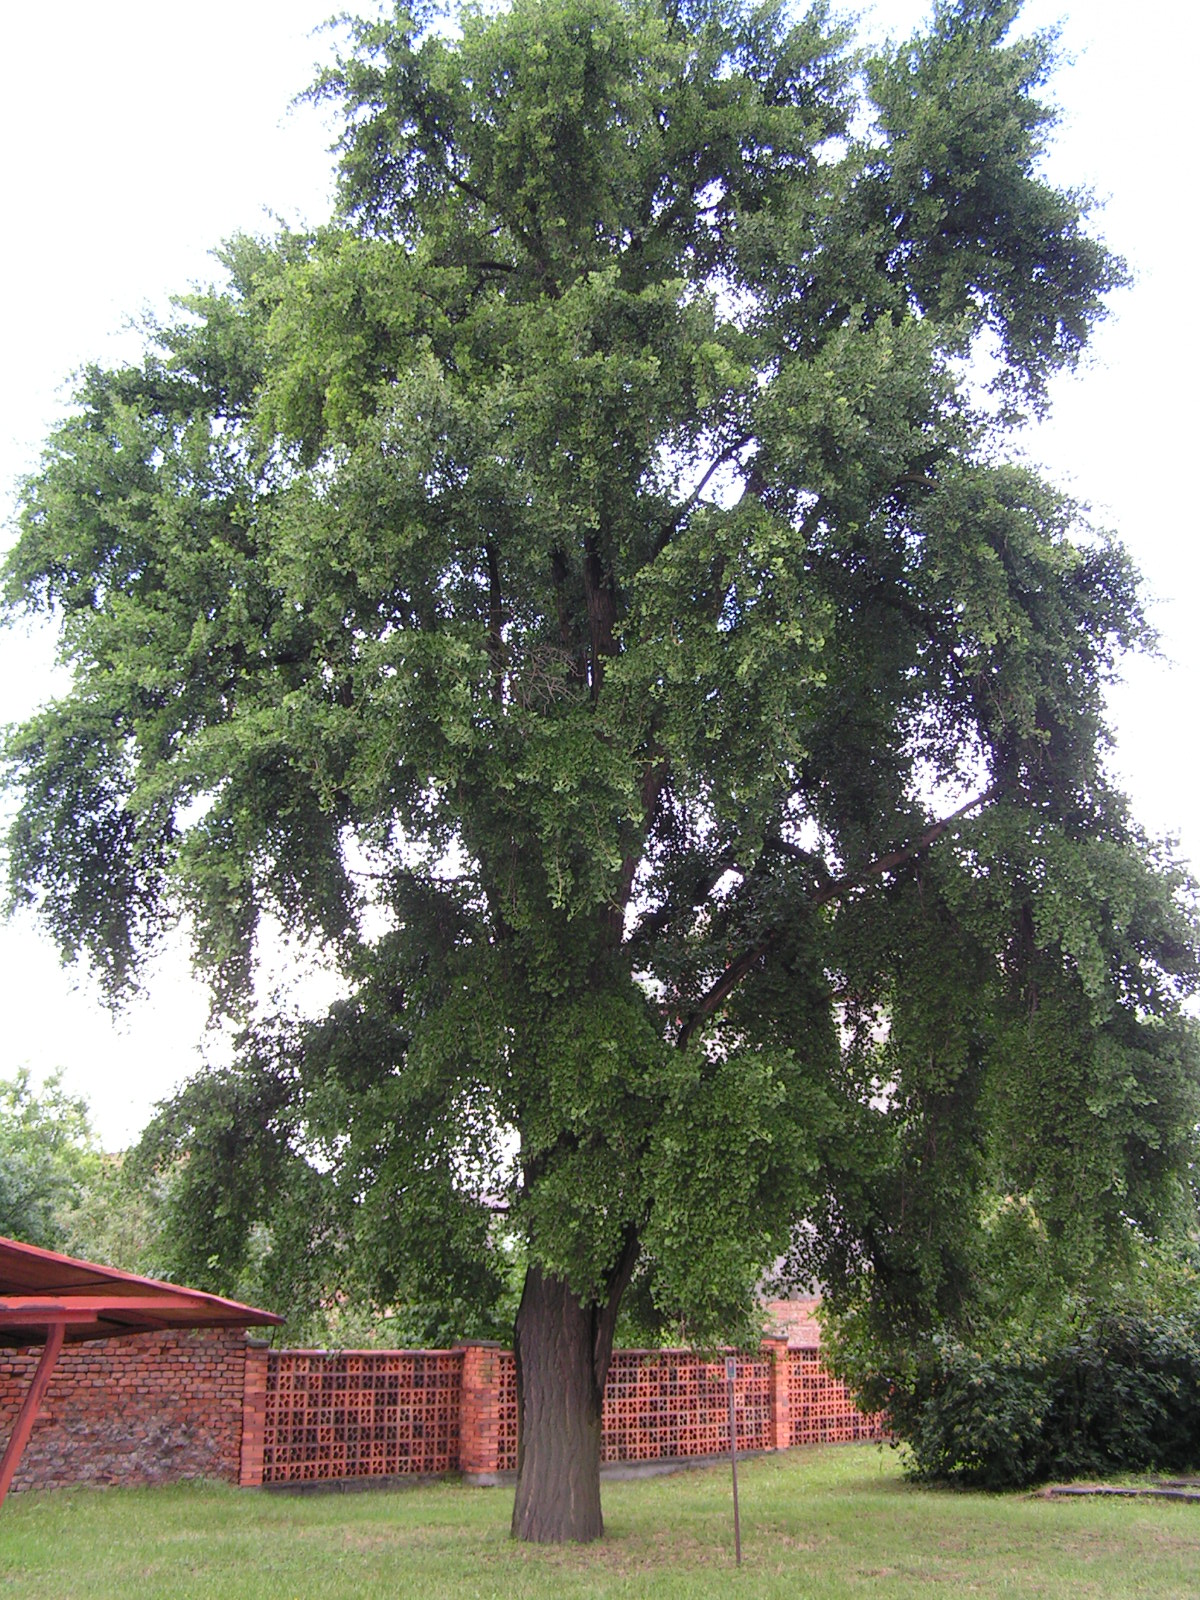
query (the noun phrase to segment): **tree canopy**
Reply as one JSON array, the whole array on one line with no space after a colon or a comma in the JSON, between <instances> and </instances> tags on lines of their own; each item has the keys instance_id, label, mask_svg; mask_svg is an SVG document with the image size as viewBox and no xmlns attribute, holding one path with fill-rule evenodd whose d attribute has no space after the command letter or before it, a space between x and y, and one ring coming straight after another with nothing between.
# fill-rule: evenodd
<instances>
[{"instance_id":1,"label":"tree canopy","mask_svg":"<svg viewBox=\"0 0 1200 1600\"><path fill-rule=\"evenodd\" d=\"M76 1215L102 1177L103 1161L84 1101L65 1092L58 1075L52 1075L38 1090L27 1069L21 1069L14 1078L0 1081L0 1235L48 1249L65 1250L74 1245Z\"/></svg>"},{"instance_id":2,"label":"tree canopy","mask_svg":"<svg viewBox=\"0 0 1200 1600\"><path fill-rule=\"evenodd\" d=\"M1168 854L1142 837L1104 773L1103 691L1124 650L1149 641L1128 557L1018 458L1011 432L1074 362L1124 270L1087 229L1088 200L1042 178L1052 40L1016 34L1017 0L941 0L915 37L863 55L829 11L694 0L519 0L444 23L424 8L358 23L315 91L342 112L339 208L328 227L225 246L225 283L183 298L136 368L89 369L25 496L6 581L10 605L55 611L74 687L10 736L10 887L120 997L156 939L186 916L218 1008L246 1016L264 927L316 941L345 976L346 995L325 1017L255 1022L233 1073L182 1098L158 1133L188 1150L214 1257L235 1266L252 1222L273 1223L291 1260L345 1260L381 1300L497 1290L496 1211L528 1254L517 1333L523 1451L514 1530L529 1538L592 1537L600 1530L598 1489L556 1500L551 1441L562 1437L595 1480L600 1402L616 1314L627 1287L704 1338L747 1327L759 1273L795 1238L816 1238L822 1276L863 1283L918 1321L955 1303L982 1197L1016 1195L1083 1250L1180 1207L1196 1107L1196 1042L1179 1009L1198 972L1187 885Z\"/></svg>"}]
</instances>

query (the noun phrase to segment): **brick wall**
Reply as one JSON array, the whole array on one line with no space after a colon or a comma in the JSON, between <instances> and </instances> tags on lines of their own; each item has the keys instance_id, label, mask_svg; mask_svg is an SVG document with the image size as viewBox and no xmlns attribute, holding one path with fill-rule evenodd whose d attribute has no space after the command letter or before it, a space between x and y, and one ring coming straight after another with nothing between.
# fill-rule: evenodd
<instances>
[{"instance_id":1,"label":"brick wall","mask_svg":"<svg viewBox=\"0 0 1200 1600\"><path fill-rule=\"evenodd\" d=\"M462 1348L462 1409L461 1413L459 1470L479 1482L494 1481L498 1473L516 1469L517 1419L515 1362L511 1353L490 1340L465 1344Z\"/></svg>"},{"instance_id":2,"label":"brick wall","mask_svg":"<svg viewBox=\"0 0 1200 1600\"><path fill-rule=\"evenodd\" d=\"M199 1477L239 1481L247 1340L242 1330L195 1330L157 1333L66 1346L61 1355L15 1479L13 1490L83 1484L153 1484ZM41 1353L0 1352L0 1442L9 1436Z\"/></svg>"},{"instance_id":3,"label":"brick wall","mask_svg":"<svg viewBox=\"0 0 1200 1600\"><path fill-rule=\"evenodd\" d=\"M202 1476L255 1485L461 1471L474 1482L493 1482L517 1465L517 1420L514 1356L496 1344L468 1343L449 1351L271 1351L237 1331L148 1334L69 1347L62 1354L13 1488L90 1484L149 1484ZM607 1463L681 1459L723 1454L729 1447L725 1362L683 1350L614 1352L604 1402L602 1457ZM858 1414L845 1387L822 1368L817 1348L767 1339L760 1354L738 1356L735 1393L740 1450L761 1450L880 1437L879 1420ZM0 1442L10 1431L36 1365L37 1353L0 1356Z\"/></svg>"}]
</instances>

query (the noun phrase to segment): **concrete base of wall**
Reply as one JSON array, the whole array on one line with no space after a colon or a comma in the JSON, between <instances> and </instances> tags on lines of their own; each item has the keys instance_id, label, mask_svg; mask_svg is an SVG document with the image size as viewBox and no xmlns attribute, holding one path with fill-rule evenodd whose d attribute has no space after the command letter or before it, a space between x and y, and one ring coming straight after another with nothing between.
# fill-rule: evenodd
<instances>
[{"instance_id":1,"label":"concrete base of wall","mask_svg":"<svg viewBox=\"0 0 1200 1600\"><path fill-rule=\"evenodd\" d=\"M355 1493L376 1490L395 1490L424 1486L456 1479L466 1486L476 1488L514 1488L518 1477L515 1471L433 1474L366 1475L349 1478L309 1480L266 1484L261 1487L273 1494ZM730 1458L708 1454L686 1457L653 1459L634 1462L609 1462L600 1464L601 1481L624 1481L650 1478L703 1468L727 1466ZM739 1452L739 1460L774 1454L766 1450Z\"/></svg>"},{"instance_id":2,"label":"concrete base of wall","mask_svg":"<svg viewBox=\"0 0 1200 1600\"><path fill-rule=\"evenodd\" d=\"M431 1486L458 1477L458 1473L442 1474L399 1474L363 1475L345 1478L332 1478L265 1483L257 1486L267 1493L275 1495L294 1495L347 1494L374 1491L394 1491Z\"/></svg>"},{"instance_id":3,"label":"concrete base of wall","mask_svg":"<svg viewBox=\"0 0 1200 1600\"><path fill-rule=\"evenodd\" d=\"M729 1466L729 1455L704 1454L690 1457L660 1458L638 1461L602 1463L601 1470L601 1480L621 1481L648 1478L704 1468ZM760 1450L738 1452L738 1461L774 1454L774 1452Z\"/></svg>"}]
</instances>

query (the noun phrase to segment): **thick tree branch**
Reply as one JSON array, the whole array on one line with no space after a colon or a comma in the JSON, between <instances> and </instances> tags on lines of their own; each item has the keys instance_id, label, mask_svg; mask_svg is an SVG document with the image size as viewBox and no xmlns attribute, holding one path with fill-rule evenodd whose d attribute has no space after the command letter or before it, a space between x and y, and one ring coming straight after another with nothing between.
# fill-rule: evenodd
<instances>
[{"instance_id":1,"label":"thick tree branch","mask_svg":"<svg viewBox=\"0 0 1200 1600\"><path fill-rule=\"evenodd\" d=\"M715 983L705 993L681 1028L676 1041L678 1048L685 1048L699 1027L719 1010L745 976L768 954L780 936L777 930L773 930L761 940L732 961Z\"/></svg>"},{"instance_id":2,"label":"thick tree branch","mask_svg":"<svg viewBox=\"0 0 1200 1600\"><path fill-rule=\"evenodd\" d=\"M875 859L857 871L837 879L813 896L812 904L822 906L841 898L848 892L873 878L906 864L929 848L961 818L997 797L1003 786L1000 782L996 782L951 813L930 826L915 840L897 850Z\"/></svg>"},{"instance_id":3,"label":"thick tree branch","mask_svg":"<svg viewBox=\"0 0 1200 1600\"><path fill-rule=\"evenodd\" d=\"M652 827L669 775L669 763L663 750L656 745L643 771L641 787L642 821L637 847L623 857L617 893L605 908L610 944L614 948L620 945L624 938L625 914L631 896L638 866L642 858L644 841Z\"/></svg>"},{"instance_id":4,"label":"thick tree branch","mask_svg":"<svg viewBox=\"0 0 1200 1600\"><path fill-rule=\"evenodd\" d=\"M896 485L910 485L924 488L936 492L941 486L937 480L926 474L915 472L907 472L900 475L896 480Z\"/></svg>"},{"instance_id":5,"label":"thick tree branch","mask_svg":"<svg viewBox=\"0 0 1200 1600\"><path fill-rule=\"evenodd\" d=\"M643 915L630 934L629 944L645 944L658 936L677 918L694 910L705 902L715 886L725 874L738 866L733 849L727 849L706 870L696 875L681 897L669 900L654 910Z\"/></svg>"},{"instance_id":6,"label":"thick tree branch","mask_svg":"<svg viewBox=\"0 0 1200 1600\"><path fill-rule=\"evenodd\" d=\"M617 618L617 601L611 574L606 570L595 534L590 532L584 542L583 574L589 627L591 670L591 691L593 700L598 698L603 682L605 660L616 653L615 634Z\"/></svg>"},{"instance_id":7,"label":"thick tree branch","mask_svg":"<svg viewBox=\"0 0 1200 1600\"><path fill-rule=\"evenodd\" d=\"M555 591L555 603L560 641L571 663L570 674L572 681L578 684L585 684L587 680L586 657L574 633L567 598L568 567L565 555L561 549L555 549L551 555L551 573Z\"/></svg>"},{"instance_id":8,"label":"thick tree branch","mask_svg":"<svg viewBox=\"0 0 1200 1600\"><path fill-rule=\"evenodd\" d=\"M889 590L881 587L879 593L883 603L906 618L924 633L938 653L938 659L957 682L960 691L969 702L975 697L971 680L959 661L952 645L948 645L935 619L919 604L896 589Z\"/></svg>"},{"instance_id":9,"label":"thick tree branch","mask_svg":"<svg viewBox=\"0 0 1200 1600\"><path fill-rule=\"evenodd\" d=\"M906 864L927 850L961 818L989 802L999 794L1002 785L998 782L933 824L907 845L874 859L863 867L832 881L811 896L810 903L818 907L829 904L870 880ZM717 1012L744 978L768 955L782 937L783 929L775 928L733 960L702 996L680 1029L676 1042L679 1048L685 1048L700 1026Z\"/></svg>"},{"instance_id":10,"label":"thick tree branch","mask_svg":"<svg viewBox=\"0 0 1200 1600\"><path fill-rule=\"evenodd\" d=\"M543 281L544 286L552 298L558 298L559 291L551 276L549 263L534 236L509 217L481 190L454 172L447 161L442 161L441 172L455 188L478 204L481 208L501 217L505 226L523 245L534 262Z\"/></svg>"},{"instance_id":11,"label":"thick tree branch","mask_svg":"<svg viewBox=\"0 0 1200 1600\"><path fill-rule=\"evenodd\" d=\"M752 435L745 435L736 440L712 461L689 496L670 519L662 525L660 536L655 546L656 555L666 548L716 472L723 466L735 458L739 451L752 441Z\"/></svg>"},{"instance_id":12,"label":"thick tree branch","mask_svg":"<svg viewBox=\"0 0 1200 1600\"><path fill-rule=\"evenodd\" d=\"M640 1252L640 1243L636 1229L631 1224L626 1230L621 1253L607 1280L607 1299L595 1309L593 1316L593 1337L592 1350L593 1370L598 1392L603 1395L611 1358L617 1318L621 1302L631 1280Z\"/></svg>"}]
</instances>

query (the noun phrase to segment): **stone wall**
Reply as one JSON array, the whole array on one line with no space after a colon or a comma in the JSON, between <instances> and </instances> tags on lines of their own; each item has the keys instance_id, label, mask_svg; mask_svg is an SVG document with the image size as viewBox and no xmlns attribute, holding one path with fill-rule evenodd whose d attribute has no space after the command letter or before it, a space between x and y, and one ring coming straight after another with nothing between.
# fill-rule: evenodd
<instances>
[{"instance_id":1,"label":"stone wall","mask_svg":"<svg viewBox=\"0 0 1200 1600\"><path fill-rule=\"evenodd\" d=\"M13 1489L60 1487L72 1484L155 1484L202 1477L238 1482L240 1472L247 1335L241 1330L195 1330L146 1334L67 1346L62 1352L13 1484ZM8 1438L35 1370L41 1350L0 1353L0 1443Z\"/></svg>"}]
</instances>

